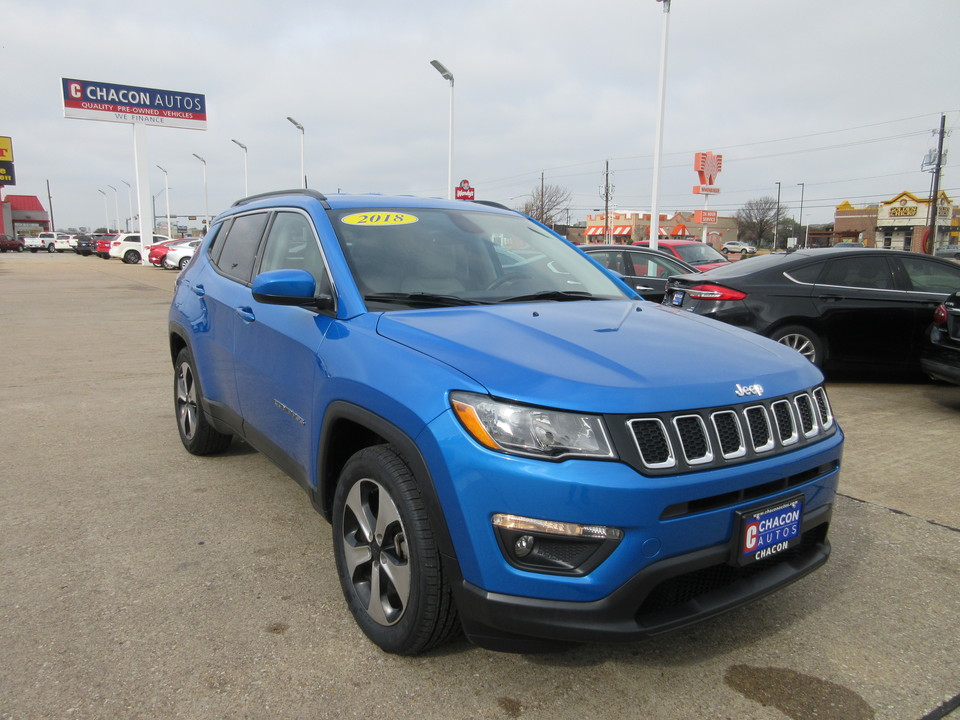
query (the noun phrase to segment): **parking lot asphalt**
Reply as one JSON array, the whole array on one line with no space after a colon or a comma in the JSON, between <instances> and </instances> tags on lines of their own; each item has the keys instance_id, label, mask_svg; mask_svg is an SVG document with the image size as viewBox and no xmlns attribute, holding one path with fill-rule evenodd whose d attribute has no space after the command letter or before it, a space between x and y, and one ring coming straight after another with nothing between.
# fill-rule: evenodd
<instances>
[{"instance_id":1,"label":"parking lot asphalt","mask_svg":"<svg viewBox=\"0 0 960 720\"><path fill-rule=\"evenodd\" d=\"M172 370L164 330L176 273L70 254L0 254L0 366L3 376L0 477L0 719L100 718L548 718L800 720L935 720L960 705L960 509L956 457L960 412L960 387L918 383L830 381L827 389L848 439L832 528L833 556L824 569L759 602L692 628L639 644L583 646L552 655L508 655L479 650L462 640L419 658L386 656L364 638L346 609L336 579L328 526L299 487L259 454L236 442L225 455L200 459L184 452L173 417Z\"/></svg>"}]
</instances>

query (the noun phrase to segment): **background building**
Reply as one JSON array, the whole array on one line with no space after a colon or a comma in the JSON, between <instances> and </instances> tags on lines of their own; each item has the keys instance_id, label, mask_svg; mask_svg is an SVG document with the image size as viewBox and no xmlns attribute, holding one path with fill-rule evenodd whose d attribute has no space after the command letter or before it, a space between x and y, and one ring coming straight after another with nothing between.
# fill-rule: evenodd
<instances>
[{"instance_id":1,"label":"background building","mask_svg":"<svg viewBox=\"0 0 960 720\"><path fill-rule=\"evenodd\" d=\"M22 235L32 235L38 232L50 230L49 214L43 207L39 199L35 196L17 195L8 195L0 201L0 233L13 236Z\"/></svg>"},{"instance_id":2,"label":"background building","mask_svg":"<svg viewBox=\"0 0 960 720\"><path fill-rule=\"evenodd\" d=\"M650 236L650 213L639 211L610 212L609 222L604 213L588 214L584 239L586 244L601 244L605 243L630 244L636 241L648 240ZM695 212L677 212L671 216L660 214L659 237L702 240L704 227L707 231L707 242L717 248L726 241L736 239L738 234L738 223L735 217L717 217L717 222L704 224L695 222Z\"/></svg>"},{"instance_id":3,"label":"background building","mask_svg":"<svg viewBox=\"0 0 960 720\"><path fill-rule=\"evenodd\" d=\"M918 197L905 190L892 199L858 208L846 201L835 209L834 242L858 240L868 247L911 250L924 253L923 242L930 225L930 199ZM935 233L933 240L933 248L957 243L960 220L960 210L945 192L940 192L937 199Z\"/></svg>"}]
</instances>

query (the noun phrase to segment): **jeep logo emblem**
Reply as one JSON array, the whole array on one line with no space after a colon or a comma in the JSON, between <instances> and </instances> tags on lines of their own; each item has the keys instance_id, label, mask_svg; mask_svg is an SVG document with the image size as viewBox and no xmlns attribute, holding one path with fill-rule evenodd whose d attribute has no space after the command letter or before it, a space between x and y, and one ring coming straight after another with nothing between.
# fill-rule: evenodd
<instances>
[{"instance_id":1,"label":"jeep logo emblem","mask_svg":"<svg viewBox=\"0 0 960 720\"><path fill-rule=\"evenodd\" d=\"M750 396L754 395L758 397L762 396L764 391L762 385L758 384L746 385L746 386L738 384L735 387L735 392L738 397Z\"/></svg>"}]
</instances>

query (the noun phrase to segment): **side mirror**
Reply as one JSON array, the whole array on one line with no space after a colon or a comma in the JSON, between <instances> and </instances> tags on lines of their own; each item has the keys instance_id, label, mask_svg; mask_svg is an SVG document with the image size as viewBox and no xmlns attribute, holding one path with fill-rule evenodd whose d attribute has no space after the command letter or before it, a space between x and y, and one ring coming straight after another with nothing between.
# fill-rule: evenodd
<instances>
[{"instance_id":1,"label":"side mirror","mask_svg":"<svg viewBox=\"0 0 960 720\"><path fill-rule=\"evenodd\" d=\"M299 306L313 306L319 309L329 309L333 304L331 296L316 296L316 282L313 276L305 270L295 269L281 269L264 272L255 277L252 284L252 292L255 300L265 304Z\"/></svg>"}]
</instances>

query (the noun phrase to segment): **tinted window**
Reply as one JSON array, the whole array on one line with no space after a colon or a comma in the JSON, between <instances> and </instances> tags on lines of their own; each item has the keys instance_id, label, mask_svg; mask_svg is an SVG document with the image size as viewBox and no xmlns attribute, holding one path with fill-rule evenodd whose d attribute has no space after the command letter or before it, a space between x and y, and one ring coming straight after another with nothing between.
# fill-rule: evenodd
<instances>
[{"instance_id":1,"label":"tinted window","mask_svg":"<svg viewBox=\"0 0 960 720\"><path fill-rule=\"evenodd\" d=\"M912 289L916 291L947 294L960 290L960 266L954 267L948 266L923 258L915 258L907 257L901 259Z\"/></svg>"},{"instance_id":2,"label":"tinted window","mask_svg":"<svg viewBox=\"0 0 960 720\"><path fill-rule=\"evenodd\" d=\"M786 274L796 281L802 283L812 284L816 282L825 263L813 263L804 266L789 270Z\"/></svg>"},{"instance_id":3,"label":"tinted window","mask_svg":"<svg viewBox=\"0 0 960 720\"><path fill-rule=\"evenodd\" d=\"M828 262L823 276L820 280L821 284L872 289L893 289L893 279L886 258L875 256L863 256L857 252L855 256L840 258Z\"/></svg>"},{"instance_id":4,"label":"tinted window","mask_svg":"<svg viewBox=\"0 0 960 720\"><path fill-rule=\"evenodd\" d=\"M618 251L606 250L608 251L593 251L589 253L591 257L605 267L621 274L627 274L623 260L622 252Z\"/></svg>"},{"instance_id":5,"label":"tinted window","mask_svg":"<svg viewBox=\"0 0 960 720\"><path fill-rule=\"evenodd\" d=\"M257 213L238 217L234 221L227 235L222 242L222 248L217 264L221 272L242 282L249 282L256 257L256 253L267 219L267 213Z\"/></svg>"},{"instance_id":6,"label":"tinted window","mask_svg":"<svg viewBox=\"0 0 960 720\"><path fill-rule=\"evenodd\" d=\"M301 269L311 273L316 281L318 291L322 291L326 284L325 264L311 222L302 214L290 212L281 212L276 215L270 229L264 249L260 272L281 269Z\"/></svg>"},{"instance_id":7,"label":"tinted window","mask_svg":"<svg viewBox=\"0 0 960 720\"><path fill-rule=\"evenodd\" d=\"M666 278L673 275L690 273L691 272L669 258L632 251L628 253L633 266L633 274L639 276Z\"/></svg>"}]
</instances>

